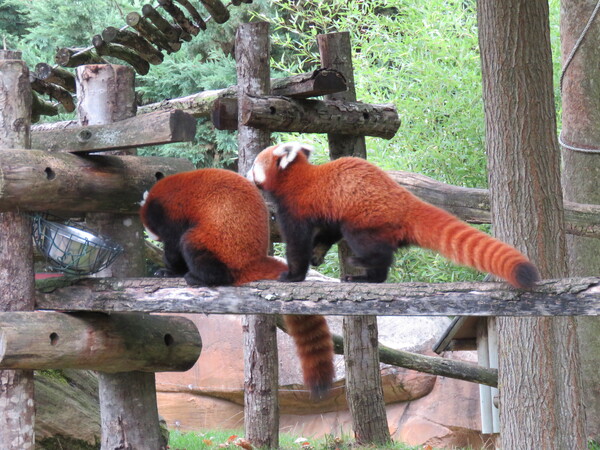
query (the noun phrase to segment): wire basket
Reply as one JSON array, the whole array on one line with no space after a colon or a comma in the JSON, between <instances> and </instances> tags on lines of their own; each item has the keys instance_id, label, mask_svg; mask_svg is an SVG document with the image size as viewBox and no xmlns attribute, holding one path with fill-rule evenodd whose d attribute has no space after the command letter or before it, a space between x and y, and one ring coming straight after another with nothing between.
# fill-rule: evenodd
<instances>
[{"instance_id":1,"label":"wire basket","mask_svg":"<svg viewBox=\"0 0 600 450\"><path fill-rule=\"evenodd\" d=\"M122 253L123 247L107 238L94 234L94 232L78 223L68 219L64 219L48 214L33 216L33 235L36 245L52 267L69 274L78 275L85 275L95 273L109 266Z\"/></svg>"}]
</instances>

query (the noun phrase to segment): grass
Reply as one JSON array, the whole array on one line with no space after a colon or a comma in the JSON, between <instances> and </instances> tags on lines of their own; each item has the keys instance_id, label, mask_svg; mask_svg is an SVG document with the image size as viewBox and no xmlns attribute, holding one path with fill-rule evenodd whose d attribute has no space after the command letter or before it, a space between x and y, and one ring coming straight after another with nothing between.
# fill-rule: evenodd
<instances>
[{"instance_id":1,"label":"grass","mask_svg":"<svg viewBox=\"0 0 600 450\"><path fill-rule=\"evenodd\" d=\"M224 448L250 448L244 446L246 441L243 438L243 432L238 430L213 430L204 432L190 432L184 433L177 431L172 431L170 435L169 446L171 450L194 450ZM371 449L420 450L426 449L435 450L431 447L417 446L409 446L405 444L393 442L387 445L367 446L357 446L350 437L335 437L330 435L317 439L299 437L284 433L280 435L280 449L289 450L297 449L312 450L328 450Z\"/></svg>"},{"instance_id":2,"label":"grass","mask_svg":"<svg viewBox=\"0 0 600 450\"><path fill-rule=\"evenodd\" d=\"M243 430L212 430L204 432L190 432L184 433L177 431L170 431L169 450L195 450L225 448L237 449L251 447L244 447ZM353 450L368 449L409 450L436 450L429 446L410 446L406 444L394 442L387 445L367 446L357 446L350 437L336 437L329 435L318 439L298 437L283 433L280 437L280 449L289 450L299 449L308 450ZM587 450L600 450L600 443L596 441L589 441Z\"/></svg>"}]
</instances>

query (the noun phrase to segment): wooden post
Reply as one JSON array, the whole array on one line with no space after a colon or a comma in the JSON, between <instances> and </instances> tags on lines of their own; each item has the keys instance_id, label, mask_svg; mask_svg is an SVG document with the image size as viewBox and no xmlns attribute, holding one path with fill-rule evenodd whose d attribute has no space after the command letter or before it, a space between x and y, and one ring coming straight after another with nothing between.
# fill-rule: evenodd
<instances>
[{"instance_id":1,"label":"wooden post","mask_svg":"<svg viewBox=\"0 0 600 450\"><path fill-rule=\"evenodd\" d=\"M156 400L154 373L128 372L109 374L98 372L102 434L102 450L108 450L126 448L138 448L157 449L164 448L166 443L161 441ZM134 83L134 73L131 68L115 65L89 65L78 67L76 74L78 101L77 109L79 120L82 125L100 125L128 118L134 115L136 110ZM143 249L143 228L137 215L89 214L86 219L90 228L119 242L125 249L124 254L109 267L101 272L101 276L130 277L145 275Z\"/></svg>"},{"instance_id":2,"label":"wooden post","mask_svg":"<svg viewBox=\"0 0 600 450\"><path fill-rule=\"evenodd\" d=\"M278 448L279 415L277 398L278 386L278 360L276 334L276 316L256 315L246 315L243 320L244 344L245 390L244 405L246 438L256 447ZM236 32L236 54L238 85L238 124L242 124L241 117L242 112L241 103L246 95L270 95L270 72L269 25L266 21L241 25ZM270 144L270 132L239 125L238 130L238 171L244 176L250 168L254 159L258 153Z\"/></svg>"},{"instance_id":3,"label":"wooden post","mask_svg":"<svg viewBox=\"0 0 600 450\"><path fill-rule=\"evenodd\" d=\"M355 438L360 443L385 443L391 440L387 420L380 374L377 340L377 316L372 316L344 317L344 348L346 372L347 399L352 419ZM349 32L318 35L318 42L322 67L337 70L347 79L348 91L325 96L326 100L356 101L356 95L353 71L351 45ZM334 134L328 134L330 157L334 159L344 156L353 156L366 158L366 147L364 135L360 137ZM340 266L343 277L351 273L352 269L347 262L351 252L345 242L340 242L339 247Z\"/></svg>"},{"instance_id":4,"label":"wooden post","mask_svg":"<svg viewBox=\"0 0 600 450\"><path fill-rule=\"evenodd\" d=\"M15 212L0 213L0 311L21 311L34 310L34 291L33 254L31 232L31 220L25 215ZM17 147L30 148L30 116L32 100L28 68L21 59L21 53L3 50L0 51L0 145L5 148ZM30 449L34 447L34 424L35 416L33 372L28 370L0 370L0 448Z\"/></svg>"}]
</instances>

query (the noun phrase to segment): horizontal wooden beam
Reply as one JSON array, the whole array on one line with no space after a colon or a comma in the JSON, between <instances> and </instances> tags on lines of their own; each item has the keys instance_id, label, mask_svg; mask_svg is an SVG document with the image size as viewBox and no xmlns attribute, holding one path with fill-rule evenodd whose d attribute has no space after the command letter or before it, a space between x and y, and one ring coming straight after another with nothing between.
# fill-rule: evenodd
<instances>
[{"instance_id":1,"label":"horizontal wooden beam","mask_svg":"<svg viewBox=\"0 0 600 450\"><path fill-rule=\"evenodd\" d=\"M516 290L505 283L444 283L438 284L416 283L386 283L378 284L313 282L307 281L300 283L257 282L241 287L219 287L215 288L189 287L181 278L163 279L144 278L130 279L85 279L72 284L68 281L48 280L49 283L67 283L62 287L47 288L38 292L36 303L38 309L60 310L125 311L232 314L283 314L444 316L448 315L491 316L557 316L600 315L600 279L591 277L543 281L531 291Z\"/></svg>"},{"instance_id":2,"label":"horizontal wooden beam","mask_svg":"<svg viewBox=\"0 0 600 450\"><path fill-rule=\"evenodd\" d=\"M443 208L470 223L491 223L489 193L487 189L468 188L450 185L438 181L424 175L401 171L389 171L388 174L398 183L409 190L420 198L439 207ZM600 205L581 204L564 201L566 232L570 234L587 237L600 238Z\"/></svg>"},{"instance_id":3,"label":"horizontal wooden beam","mask_svg":"<svg viewBox=\"0 0 600 450\"><path fill-rule=\"evenodd\" d=\"M32 148L57 152L85 153L123 149L177 142L192 141L195 135L196 127L196 118L179 110L161 111L137 116L110 124L86 126L74 125L62 129L38 127L32 134Z\"/></svg>"},{"instance_id":4,"label":"horizontal wooden beam","mask_svg":"<svg viewBox=\"0 0 600 450\"><path fill-rule=\"evenodd\" d=\"M347 102L295 99L289 97L275 96L267 97L245 97L242 103L243 110L242 115L243 125L251 126L258 129L285 132L330 133L373 136L388 139L392 138L400 125L400 120L394 106L390 104L380 105L368 104L357 102ZM236 130L238 125L238 109L237 98L221 98L215 101L212 116L213 123L217 129L226 130Z\"/></svg>"},{"instance_id":5,"label":"horizontal wooden beam","mask_svg":"<svg viewBox=\"0 0 600 450\"><path fill-rule=\"evenodd\" d=\"M193 322L186 318L129 313L108 314L98 313L76 313L70 314L38 311L34 312L0 312L0 369L80 369L113 372L143 371L148 372L171 371L184 371L190 369L199 357L202 345L200 335Z\"/></svg>"},{"instance_id":6,"label":"horizontal wooden beam","mask_svg":"<svg viewBox=\"0 0 600 450\"><path fill-rule=\"evenodd\" d=\"M39 150L1 149L0 154L0 211L71 211L132 213L137 211L144 192L154 185L158 179L171 174L195 169L193 164L186 159L175 158L126 156L88 155L79 156L67 153L51 153Z\"/></svg>"}]
</instances>

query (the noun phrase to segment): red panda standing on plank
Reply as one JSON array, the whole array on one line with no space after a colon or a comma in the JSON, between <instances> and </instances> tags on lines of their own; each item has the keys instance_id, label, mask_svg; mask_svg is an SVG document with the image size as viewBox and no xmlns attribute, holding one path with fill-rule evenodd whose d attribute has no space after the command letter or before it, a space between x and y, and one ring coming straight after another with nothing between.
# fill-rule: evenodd
<instances>
[{"instance_id":1,"label":"red panda standing on plank","mask_svg":"<svg viewBox=\"0 0 600 450\"><path fill-rule=\"evenodd\" d=\"M243 177L233 172L221 169L202 169L168 176L158 181L144 197L140 211L141 220L149 233L156 239L164 242L164 257L166 268L158 271L157 276L183 276L188 284L204 286L239 285L253 281L278 278L288 270L286 264L268 255L269 238L268 227L268 211L259 190ZM305 384L310 388L314 397L318 398L324 395L332 384L334 375L332 338L325 317L317 315L285 315L284 319L289 333L295 341L303 371Z\"/></svg>"},{"instance_id":2,"label":"red panda standing on plank","mask_svg":"<svg viewBox=\"0 0 600 450\"><path fill-rule=\"evenodd\" d=\"M308 160L313 147L297 143L284 143L266 148L257 157L247 177L258 186L272 195L278 207L278 218L285 241L289 269L279 277L283 281L304 281L310 263L319 265L330 246L344 238L356 256L351 259L352 264L366 269L366 275L348 277L347 281L382 282L386 280L395 250L402 246L415 245L436 251L455 262L497 275L519 288L531 288L540 278L536 267L523 255L512 247L472 227L445 211L421 200L399 185L382 170L361 158L345 157L320 165L312 165Z\"/></svg>"}]
</instances>

